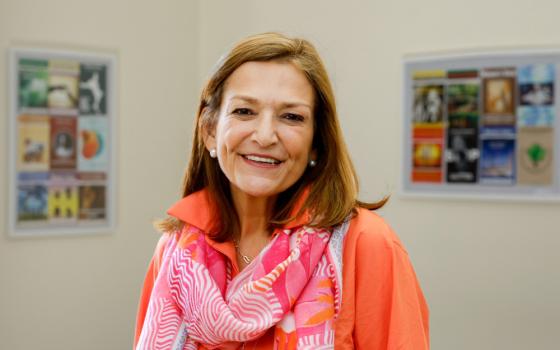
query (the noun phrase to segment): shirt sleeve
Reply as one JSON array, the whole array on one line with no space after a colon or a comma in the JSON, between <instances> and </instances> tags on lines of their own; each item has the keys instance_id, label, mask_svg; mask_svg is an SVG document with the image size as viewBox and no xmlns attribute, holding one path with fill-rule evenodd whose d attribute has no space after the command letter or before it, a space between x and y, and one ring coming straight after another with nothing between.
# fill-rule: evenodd
<instances>
[{"instance_id":1,"label":"shirt sleeve","mask_svg":"<svg viewBox=\"0 0 560 350\"><path fill-rule=\"evenodd\" d=\"M376 225L375 230L367 229L362 229L356 243L355 275L355 307L354 344L357 350L424 350L429 349L429 314L428 307L408 255L398 238L384 221L378 217L381 224Z\"/></svg>"},{"instance_id":2,"label":"shirt sleeve","mask_svg":"<svg viewBox=\"0 0 560 350\"><path fill-rule=\"evenodd\" d=\"M133 348L135 349L137 345L143 326L152 291L156 279L161 268L161 264L167 243L170 238L170 234L166 233L160 237L157 245L148 267L141 292L136 319L135 334Z\"/></svg>"}]
</instances>

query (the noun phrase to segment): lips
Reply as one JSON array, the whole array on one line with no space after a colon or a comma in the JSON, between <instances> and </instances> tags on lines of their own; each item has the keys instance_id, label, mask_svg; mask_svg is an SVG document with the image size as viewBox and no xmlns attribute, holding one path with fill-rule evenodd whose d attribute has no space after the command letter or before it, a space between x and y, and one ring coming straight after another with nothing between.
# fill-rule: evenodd
<instances>
[{"instance_id":1,"label":"lips","mask_svg":"<svg viewBox=\"0 0 560 350\"><path fill-rule=\"evenodd\" d=\"M245 154L247 155L242 155L243 158L252 162L253 162L266 165L276 165L281 163L283 162L275 158L269 156L263 155Z\"/></svg>"}]
</instances>

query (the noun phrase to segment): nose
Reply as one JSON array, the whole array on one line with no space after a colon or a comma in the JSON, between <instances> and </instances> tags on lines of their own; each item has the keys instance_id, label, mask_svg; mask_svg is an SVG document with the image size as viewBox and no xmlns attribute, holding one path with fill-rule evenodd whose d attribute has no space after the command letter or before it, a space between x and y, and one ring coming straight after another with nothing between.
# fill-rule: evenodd
<instances>
[{"instance_id":1,"label":"nose","mask_svg":"<svg viewBox=\"0 0 560 350\"><path fill-rule=\"evenodd\" d=\"M267 147L272 145L278 142L277 125L276 127L275 119L273 113L261 113L256 121L255 129L253 133L253 139L262 147Z\"/></svg>"}]
</instances>

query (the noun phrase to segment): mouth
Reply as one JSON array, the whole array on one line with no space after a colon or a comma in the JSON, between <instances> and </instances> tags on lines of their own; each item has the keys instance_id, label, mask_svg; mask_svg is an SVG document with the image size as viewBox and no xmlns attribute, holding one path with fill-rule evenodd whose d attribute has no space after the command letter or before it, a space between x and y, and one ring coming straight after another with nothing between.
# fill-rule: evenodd
<instances>
[{"instance_id":1,"label":"mouth","mask_svg":"<svg viewBox=\"0 0 560 350\"><path fill-rule=\"evenodd\" d=\"M241 155L244 159L252 163L255 163L260 165L271 166L277 165L283 162L279 160L268 156L258 155L246 154L248 155Z\"/></svg>"}]
</instances>

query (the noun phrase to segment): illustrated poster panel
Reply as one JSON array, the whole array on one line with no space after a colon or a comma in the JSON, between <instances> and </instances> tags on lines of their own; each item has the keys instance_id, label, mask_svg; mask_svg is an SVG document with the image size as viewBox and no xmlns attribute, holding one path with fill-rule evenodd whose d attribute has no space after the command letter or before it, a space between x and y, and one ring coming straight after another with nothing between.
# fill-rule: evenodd
<instances>
[{"instance_id":1,"label":"illustrated poster panel","mask_svg":"<svg viewBox=\"0 0 560 350\"><path fill-rule=\"evenodd\" d=\"M445 87L444 83L445 71L423 71L415 72L413 83L413 105L411 109L413 117L411 122L412 130L412 168L411 181L417 183L441 183L443 176L444 124L445 114Z\"/></svg>"},{"instance_id":2,"label":"illustrated poster panel","mask_svg":"<svg viewBox=\"0 0 560 350\"><path fill-rule=\"evenodd\" d=\"M560 199L560 172L558 168L559 132L556 120L558 92L556 86L559 74L560 53L550 58L543 59L537 55L493 58L489 55L482 58L440 58L428 64L426 59L406 64L407 81L405 94L408 138L405 154L405 168L410 171L405 178L405 188L431 192L490 195L494 193L500 196L506 195L532 197L533 191Z\"/></svg>"},{"instance_id":3,"label":"illustrated poster panel","mask_svg":"<svg viewBox=\"0 0 560 350\"><path fill-rule=\"evenodd\" d=\"M14 49L11 71L14 78L10 88L14 90L12 103L11 122L15 135L11 143L13 148L13 180L12 184L13 226L15 233L29 234L56 233L59 229L67 233L108 228L112 214L109 210L113 195L110 191L113 171L111 167L112 149L111 138L113 119L109 84L113 70L111 60L101 56L98 60L95 55L84 58L79 54L51 52L40 53Z\"/></svg>"},{"instance_id":4,"label":"illustrated poster panel","mask_svg":"<svg viewBox=\"0 0 560 350\"><path fill-rule=\"evenodd\" d=\"M469 69L471 70L452 71L448 72L447 100L448 116L446 143L446 179L448 183L476 183L478 179L478 162L480 153L479 146L479 106L480 84L477 70Z\"/></svg>"}]
</instances>

